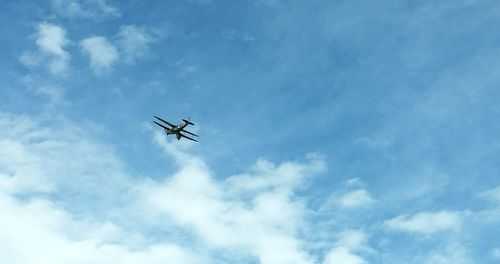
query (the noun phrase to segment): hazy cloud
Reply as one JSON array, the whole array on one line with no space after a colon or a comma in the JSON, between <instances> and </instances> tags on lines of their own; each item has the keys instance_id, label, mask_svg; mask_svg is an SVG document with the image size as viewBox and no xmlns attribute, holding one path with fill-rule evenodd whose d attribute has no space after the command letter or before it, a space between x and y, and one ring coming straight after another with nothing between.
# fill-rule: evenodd
<instances>
[{"instance_id":1,"label":"hazy cloud","mask_svg":"<svg viewBox=\"0 0 500 264\"><path fill-rule=\"evenodd\" d=\"M358 189L349 192L343 195L338 198L338 205L342 208L353 208L367 206L375 202L375 201L371 196L367 190L363 189Z\"/></svg>"},{"instance_id":2,"label":"hazy cloud","mask_svg":"<svg viewBox=\"0 0 500 264\"><path fill-rule=\"evenodd\" d=\"M90 18L99 18L108 16L113 17L121 17L119 10L115 7L109 4L108 4L106 0L52 0L51 3L53 10L59 15L63 17L70 18L76 17L89 19Z\"/></svg>"},{"instance_id":3,"label":"hazy cloud","mask_svg":"<svg viewBox=\"0 0 500 264\"><path fill-rule=\"evenodd\" d=\"M69 53L64 49L70 42L66 37L66 30L63 28L53 24L45 22L43 22L38 25L35 41L38 48L38 52L24 52L20 58L20 61L26 66L30 67L39 66L47 62L50 72L54 74L59 74L63 72L67 69L70 57Z\"/></svg>"},{"instance_id":4,"label":"hazy cloud","mask_svg":"<svg viewBox=\"0 0 500 264\"><path fill-rule=\"evenodd\" d=\"M463 217L465 213L464 212L442 211L437 212L422 212L412 215L402 215L386 221L384 223L388 229L396 231L429 235L440 232L447 231L453 231L458 230L461 226Z\"/></svg>"},{"instance_id":5,"label":"hazy cloud","mask_svg":"<svg viewBox=\"0 0 500 264\"><path fill-rule=\"evenodd\" d=\"M324 263L325 264L363 264L368 263L362 258L354 254L344 247L336 247L328 252L325 258Z\"/></svg>"},{"instance_id":6,"label":"hazy cloud","mask_svg":"<svg viewBox=\"0 0 500 264\"><path fill-rule=\"evenodd\" d=\"M154 41L153 37L148 33L146 29L142 28L132 25L121 26L118 35L118 43L121 51L124 57L125 62L130 63L135 63L139 59L144 57L148 54L149 50L149 44Z\"/></svg>"},{"instance_id":7,"label":"hazy cloud","mask_svg":"<svg viewBox=\"0 0 500 264\"><path fill-rule=\"evenodd\" d=\"M497 187L486 191L485 191L479 194L483 198L491 201L500 203L500 186Z\"/></svg>"},{"instance_id":8,"label":"hazy cloud","mask_svg":"<svg viewBox=\"0 0 500 264\"><path fill-rule=\"evenodd\" d=\"M500 248L496 248L492 250L492 256L496 259L500 260Z\"/></svg>"},{"instance_id":9,"label":"hazy cloud","mask_svg":"<svg viewBox=\"0 0 500 264\"><path fill-rule=\"evenodd\" d=\"M104 37L98 36L87 38L80 42L80 45L83 53L89 56L90 60L90 66L96 73L100 73L111 68L112 64L116 62L119 58L119 54L117 48Z\"/></svg>"},{"instance_id":10,"label":"hazy cloud","mask_svg":"<svg viewBox=\"0 0 500 264\"><path fill-rule=\"evenodd\" d=\"M340 234L336 243L336 246L329 251L326 255L324 260L324 264L361 264L368 263L361 257L356 253L372 253L374 250L367 246L367 235L363 232L359 230L346 230Z\"/></svg>"}]
</instances>

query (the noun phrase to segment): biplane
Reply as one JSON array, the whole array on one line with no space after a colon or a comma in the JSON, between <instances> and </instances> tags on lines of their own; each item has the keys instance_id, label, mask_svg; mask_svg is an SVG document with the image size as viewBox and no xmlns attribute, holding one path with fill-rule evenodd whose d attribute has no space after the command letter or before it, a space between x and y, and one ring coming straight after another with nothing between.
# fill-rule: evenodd
<instances>
[{"instance_id":1,"label":"biplane","mask_svg":"<svg viewBox=\"0 0 500 264\"><path fill-rule=\"evenodd\" d=\"M191 122L189 118L186 120L187 119L182 119L182 123L178 125L175 125L156 116L153 116L159 121L161 121L161 123L157 122L158 121L153 120L154 123L163 128L167 135L175 135L178 140L180 140L182 136L183 137L190 140L197 142L199 141L189 136L197 137L199 136L195 134L186 130L184 130L185 127L189 125L193 125L195 124Z\"/></svg>"}]
</instances>

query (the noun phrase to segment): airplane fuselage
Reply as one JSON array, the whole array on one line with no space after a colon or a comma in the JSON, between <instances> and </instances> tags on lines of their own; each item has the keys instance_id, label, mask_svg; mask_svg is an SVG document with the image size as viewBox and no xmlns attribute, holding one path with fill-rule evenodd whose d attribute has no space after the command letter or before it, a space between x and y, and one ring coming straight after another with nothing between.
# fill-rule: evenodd
<instances>
[{"instance_id":1,"label":"airplane fuselage","mask_svg":"<svg viewBox=\"0 0 500 264\"><path fill-rule=\"evenodd\" d=\"M188 124L185 122L183 122L183 123L167 131L166 130L167 134L168 135L173 134L177 134L181 132L182 132L182 131Z\"/></svg>"},{"instance_id":2,"label":"airplane fuselage","mask_svg":"<svg viewBox=\"0 0 500 264\"><path fill-rule=\"evenodd\" d=\"M169 135L175 135L178 140L180 140L182 136L183 137L193 141L199 142L195 139L190 137L191 136L197 137L199 136L191 132L184 130L185 127L189 125L195 125L188 119L182 119L182 123L178 124L180 125L175 125L156 116L153 116L159 121L163 122L163 124L156 121L153 121L154 123L163 128L166 134ZM189 136L185 135L187 134L191 135ZM171 127L166 127L169 126Z\"/></svg>"}]
</instances>

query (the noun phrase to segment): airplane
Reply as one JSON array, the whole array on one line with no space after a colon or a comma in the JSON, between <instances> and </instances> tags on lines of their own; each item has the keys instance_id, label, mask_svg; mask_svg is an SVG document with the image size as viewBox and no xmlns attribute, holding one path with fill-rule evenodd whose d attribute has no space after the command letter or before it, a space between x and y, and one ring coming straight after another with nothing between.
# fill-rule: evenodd
<instances>
[{"instance_id":1,"label":"airplane","mask_svg":"<svg viewBox=\"0 0 500 264\"><path fill-rule=\"evenodd\" d=\"M175 125L160 118L156 116L153 116L157 119L163 122L164 124L158 123L157 121L153 120L153 122L164 129L167 135L175 135L178 140L180 140L182 136L183 137L190 140L197 142L199 141L184 134L182 133L184 133L197 137L199 136L191 132L184 130L185 127L189 125L195 125L188 119L182 119L182 123L178 125ZM165 124L169 126L170 126L170 128L164 125Z\"/></svg>"}]
</instances>

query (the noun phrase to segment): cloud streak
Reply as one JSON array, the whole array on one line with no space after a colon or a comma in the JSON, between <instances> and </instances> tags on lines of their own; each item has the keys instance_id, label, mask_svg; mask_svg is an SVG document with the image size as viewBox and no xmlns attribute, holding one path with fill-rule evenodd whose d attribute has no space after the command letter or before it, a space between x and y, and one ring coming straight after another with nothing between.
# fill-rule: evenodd
<instances>
[{"instance_id":1,"label":"cloud streak","mask_svg":"<svg viewBox=\"0 0 500 264\"><path fill-rule=\"evenodd\" d=\"M120 17L121 15L118 8L108 4L106 0L52 0L51 3L52 8L59 16L67 18L75 18L94 19L106 17Z\"/></svg>"},{"instance_id":2,"label":"cloud streak","mask_svg":"<svg viewBox=\"0 0 500 264\"><path fill-rule=\"evenodd\" d=\"M460 229L463 219L463 217L467 215L467 212L439 211L437 212L422 212L412 215L401 215L384 222L385 226L390 230L402 232L430 235L441 232L450 231L457 231Z\"/></svg>"}]
</instances>

